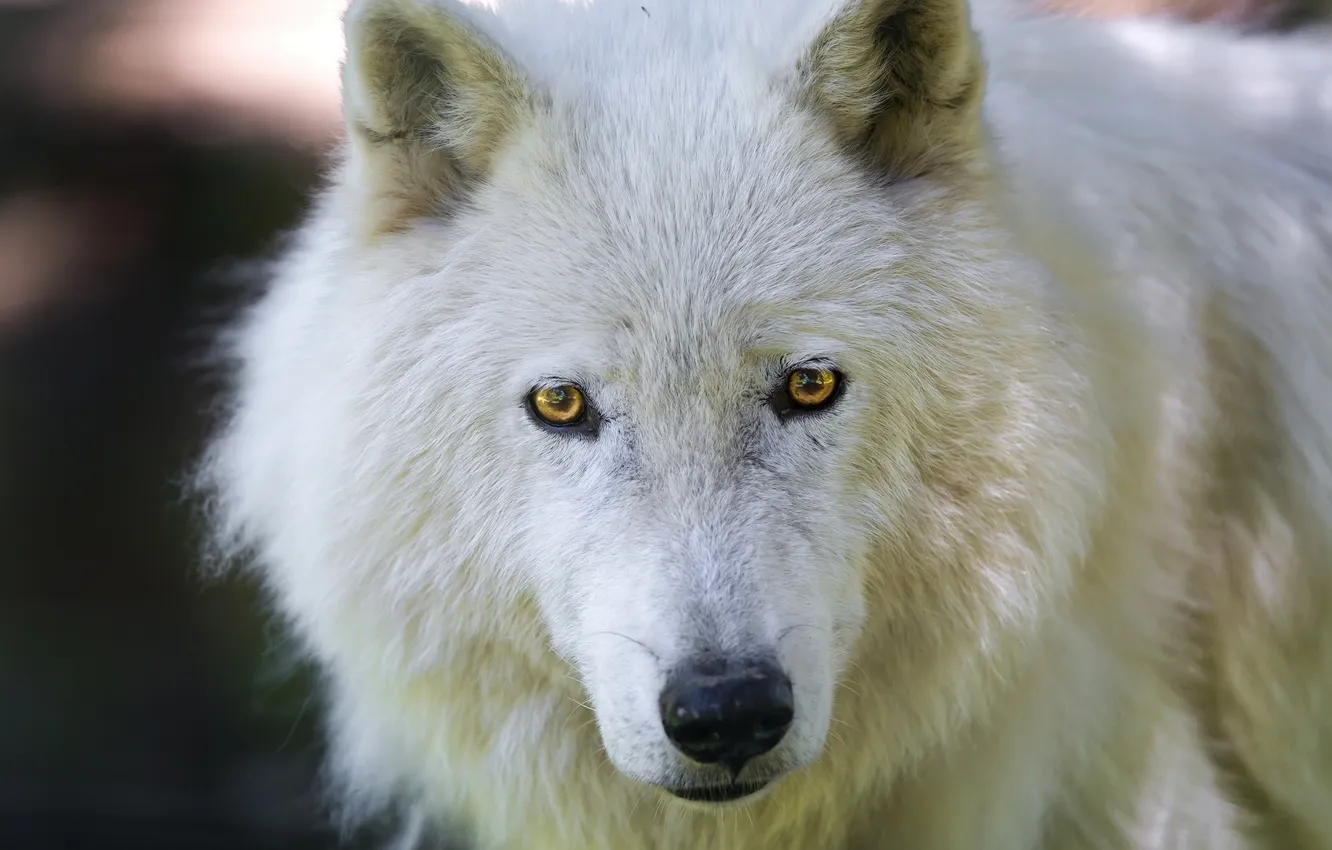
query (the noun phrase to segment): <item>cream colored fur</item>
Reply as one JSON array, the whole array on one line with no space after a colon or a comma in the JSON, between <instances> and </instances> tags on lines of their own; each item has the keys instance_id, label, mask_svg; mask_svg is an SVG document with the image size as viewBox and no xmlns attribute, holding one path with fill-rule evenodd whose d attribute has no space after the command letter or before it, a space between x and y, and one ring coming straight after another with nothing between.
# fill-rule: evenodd
<instances>
[{"instance_id":1,"label":"cream colored fur","mask_svg":"<svg viewBox=\"0 0 1332 850\"><path fill-rule=\"evenodd\" d=\"M1207 28L1016 19L996 0L968 9L953 0L502 3L497 14L438 0L357 0L349 13L345 100L350 145L266 293L229 339L236 365L232 412L202 470L222 555L252 557L280 609L327 676L335 773L354 813L399 799L491 850L1332 850L1332 47L1318 40L1239 39ZM774 650L795 686L796 724L778 749L745 769L776 780L765 795L724 808L682 803L653 786L718 778L672 751L655 710L665 672L700 644L728 654ZM785 367L810 361L834 364L848 376L845 396L824 416L779 423L763 400ZM605 415L596 440L567 439L534 426L521 404L532 385L577 380Z\"/></svg>"}]
</instances>

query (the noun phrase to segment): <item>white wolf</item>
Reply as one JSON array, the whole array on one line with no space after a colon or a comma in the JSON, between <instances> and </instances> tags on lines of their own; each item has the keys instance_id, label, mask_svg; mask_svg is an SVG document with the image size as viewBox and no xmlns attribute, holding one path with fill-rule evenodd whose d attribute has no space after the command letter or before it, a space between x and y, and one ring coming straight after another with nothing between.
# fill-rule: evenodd
<instances>
[{"instance_id":1,"label":"white wolf","mask_svg":"<svg viewBox=\"0 0 1332 850\"><path fill-rule=\"evenodd\" d=\"M439 0L356 0L347 15L346 154L263 297L236 330L233 407L203 473L223 554L251 556L302 642L327 673L336 767L354 805L408 799L426 819L459 824L485 850L840 850L1325 850L1332 847L1332 98L1332 52L1324 40L1240 40L1208 28L1023 19L998 6L953 0L511 3L494 12Z\"/></svg>"}]
</instances>

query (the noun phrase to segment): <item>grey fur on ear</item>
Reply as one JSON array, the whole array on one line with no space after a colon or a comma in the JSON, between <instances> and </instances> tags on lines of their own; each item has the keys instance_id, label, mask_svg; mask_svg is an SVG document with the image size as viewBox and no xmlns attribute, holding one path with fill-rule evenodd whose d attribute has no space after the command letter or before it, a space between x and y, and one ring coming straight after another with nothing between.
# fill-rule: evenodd
<instances>
[{"instance_id":1,"label":"grey fur on ear","mask_svg":"<svg viewBox=\"0 0 1332 850\"><path fill-rule=\"evenodd\" d=\"M495 153L534 109L532 92L515 63L471 22L472 11L452 0L354 0L344 17L348 56L343 66L343 113L352 141L353 167L361 167L363 184L380 203L372 205L372 231L395 230L413 218L430 214L492 170Z\"/></svg>"},{"instance_id":2,"label":"grey fur on ear","mask_svg":"<svg viewBox=\"0 0 1332 850\"><path fill-rule=\"evenodd\" d=\"M979 111L985 76L981 50L970 24L967 0L852 0L823 28L802 59L798 70L805 100L830 117L839 138L850 150L867 157L873 166L900 177L916 176L947 166L961 164L981 149Z\"/></svg>"}]
</instances>

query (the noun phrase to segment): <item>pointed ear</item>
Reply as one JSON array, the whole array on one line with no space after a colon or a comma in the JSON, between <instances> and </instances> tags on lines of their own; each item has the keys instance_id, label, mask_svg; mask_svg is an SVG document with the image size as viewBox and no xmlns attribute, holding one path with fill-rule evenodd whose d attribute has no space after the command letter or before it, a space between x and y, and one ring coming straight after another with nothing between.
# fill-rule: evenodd
<instances>
[{"instance_id":1,"label":"pointed ear","mask_svg":"<svg viewBox=\"0 0 1332 850\"><path fill-rule=\"evenodd\" d=\"M806 101L829 117L840 140L857 154L866 157L873 166L897 177L913 177L950 165L960 165L981 150L979 108L984 86L984 70L980 49L969 22L967 0L850 0L821 31L799 64L800 80Z\"/></svg>"},{"instance_id":2,"label":"pointed ear","mask_svg":"<svg viewBox=\"0 0 1332 850\"><path fill-rule=\"evenodd\" d=\"M348 53L343 68L343 112L353 147L350 166L369 197L367 228L373 233L397 230L415 218L438 213L492 171L496 153L508 138L534 111L534 96L514 63L471 23L471 11L453 0L354 0L344 18Z\"/></svg>"}]
</instances>

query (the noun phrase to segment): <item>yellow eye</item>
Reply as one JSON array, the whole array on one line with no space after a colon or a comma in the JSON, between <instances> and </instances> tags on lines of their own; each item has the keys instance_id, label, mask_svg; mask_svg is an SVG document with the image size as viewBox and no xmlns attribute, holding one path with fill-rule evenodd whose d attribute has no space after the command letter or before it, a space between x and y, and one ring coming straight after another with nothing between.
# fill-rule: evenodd
<instances>
[{"instance_id":1,"label":"yellow eye","mask_svg":"<svg viewBox=\"0 0 1332 850\"><path fill-rule=\"evenodd\" d=\"M535 389L529 396L530 407L535 415L546 424L559 427L579 424L585 418L587 405L583 393L578 387L569 385Z\"/></svg>"},{"instance_id":2,"label":"yellow eye","mask_svg":"<svg viewBox=\"0 0 1332 850\"><path fill-rule=\"evenodd\" d=\"M791 372L787 379L787 392L795 407L806 410L817 409L829 403L835 395L839 384L839 375L830 369L802 368Z\"/></svg>"}]
</instances>

